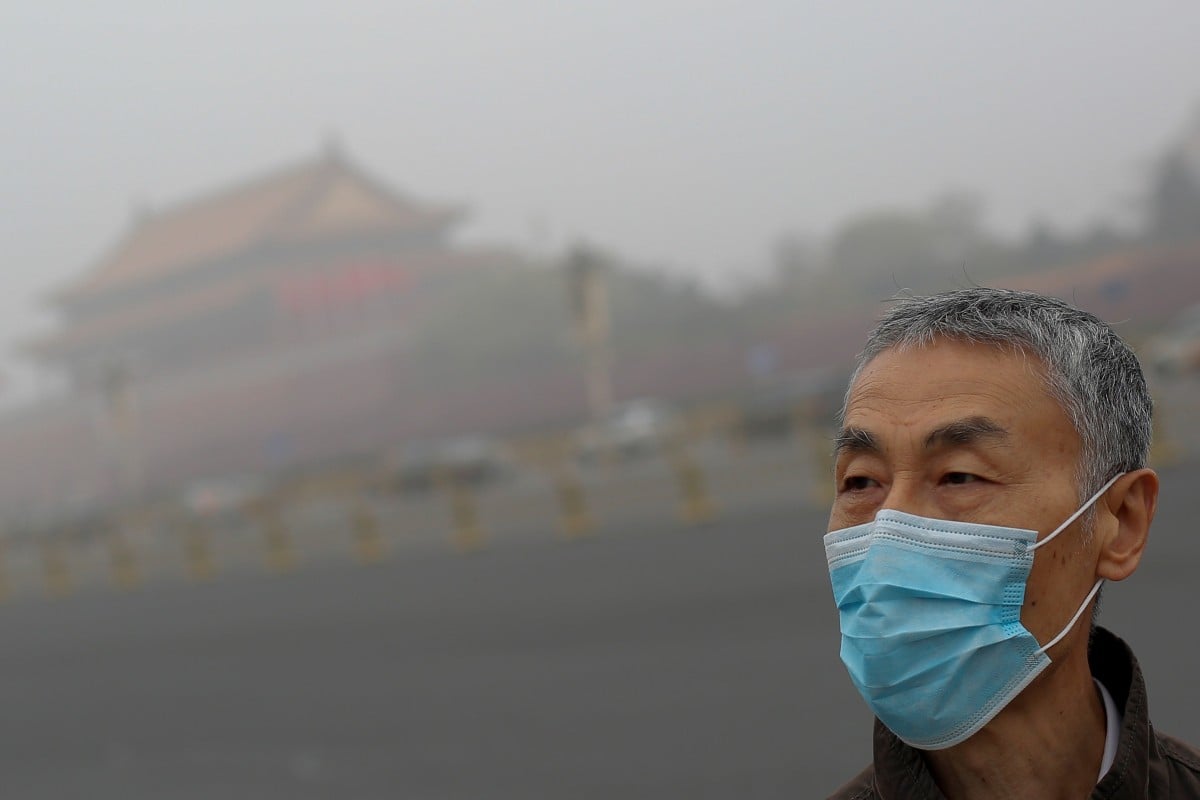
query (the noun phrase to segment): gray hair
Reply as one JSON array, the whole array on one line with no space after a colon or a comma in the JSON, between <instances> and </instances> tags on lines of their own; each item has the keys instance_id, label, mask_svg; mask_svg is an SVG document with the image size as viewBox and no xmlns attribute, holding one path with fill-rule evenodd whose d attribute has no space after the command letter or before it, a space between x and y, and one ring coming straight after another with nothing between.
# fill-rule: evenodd
<instances>
[{"instance_id":1,"label":"gray hair","mask_svg":"<svg viewBox=\"0 0 1200 800\"><path fill-rule=\"evenodd\" d=\"M1048 389L1071 421L1083 444L1076 478L1082 503L1115 475L1146 466L1152 437L1152 403L1140 364L1131 348L1107 323L1060 300L1028 292L986 288L970 288L921 297L899 297L869 336L849 384L852 388L864 367L886 349L924 347L939 338L1009 348L1040 360Z\"/></svg>"}]
</instances>

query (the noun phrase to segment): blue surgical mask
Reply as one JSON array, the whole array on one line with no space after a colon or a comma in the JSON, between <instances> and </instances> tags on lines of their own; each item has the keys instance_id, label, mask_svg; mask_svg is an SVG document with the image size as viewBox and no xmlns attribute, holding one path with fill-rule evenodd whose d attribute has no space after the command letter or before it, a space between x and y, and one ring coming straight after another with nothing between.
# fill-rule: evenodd
<instances>
[{"instance_id":1,"label":"blue surgical mask","mask_svg":"<svg viewBox=\"0 0 1200 800\"><path fill-rule=\"evenodd\" d=\"M824 538L834 596L840 614L841 657L855 686L878 718L903 741L918 749L935 750L959 744L981 729L1051 663L1046 653L1072 629L1102 585L1099 579L1078 610L1058 635L1043 646L1021 623L1020 616L1035 550L1052 540L1087 510L1121 475L1117 475L1041 543L1033 530L925 518L887 509L878 512L873 522L828 533Z\"/></svg>"}]
</instances>

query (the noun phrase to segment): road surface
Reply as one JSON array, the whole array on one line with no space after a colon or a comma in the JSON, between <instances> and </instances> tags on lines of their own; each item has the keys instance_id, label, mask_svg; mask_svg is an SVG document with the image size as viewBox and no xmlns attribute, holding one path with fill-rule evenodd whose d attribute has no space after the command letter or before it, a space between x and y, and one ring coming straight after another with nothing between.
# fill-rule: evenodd
<instances>
[{"instance_id":1,"label":"road surface","mask_svg":"<svg viewBox=\"0 0 1200 800\"><path fill-rule=\"evenodd\" d=\"M288 575L232 574L205 586L166 581L128 593L94 589L61 599L18 597L0 606L0 783L6 796L22 798L256 798L417 798L822 798L869 759L870 720L837 660L838 635L820 544L825 515L798 502L724 514L709 526L647 525L570 541L534 537L460 556L447 549L414 550L370 567L333 561ZM1161 729L1200 741L1200 643L1194 620L1200 552L1189 503L1200 469L1183 467L1166 475L1160 516L1144 567L1131 581L1106 591L1104 621L1132 643L1147 672L1153 719Z\"/></svg>"}]
</instances>

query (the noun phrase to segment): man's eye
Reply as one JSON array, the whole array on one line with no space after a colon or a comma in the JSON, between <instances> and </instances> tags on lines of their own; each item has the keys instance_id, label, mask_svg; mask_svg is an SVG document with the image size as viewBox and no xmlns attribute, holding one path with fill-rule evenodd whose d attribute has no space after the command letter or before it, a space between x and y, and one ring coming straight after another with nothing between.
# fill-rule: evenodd
<instances>
[{"instance_id":1,"label":"man's eye","mask_svg":"<svg viewBox=\"0 0 1200 800\"><path fill-rule=\"evenodd\" d=\"M964 472L948 472L942 478L942 483L953 485L961 485L976 482L982 479L973 474Z\"/></svg>"},{"instance_id":2,"label":"man's eye","mask_svg":"<svg viewBox=\"0 0 1200 800\"><path fill-rule=\"evenodd\" d=\"M865 476L847 476L843 482L844 491L863 491L872 487L877 484L874 480Z\"/></svg>"}]
</instances>

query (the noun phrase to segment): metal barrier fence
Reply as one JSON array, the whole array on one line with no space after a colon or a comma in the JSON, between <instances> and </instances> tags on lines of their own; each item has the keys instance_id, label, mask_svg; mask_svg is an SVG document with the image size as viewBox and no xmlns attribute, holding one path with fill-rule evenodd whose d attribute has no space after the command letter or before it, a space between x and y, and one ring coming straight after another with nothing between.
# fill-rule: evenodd
<instances>
[{"instance_id":1,"label":"metal barrier fence","mask_svg":"<svg viewBox=\"0 0 1200 800\"><path fill-rule=\"evenodd\" d=\"M689 415L678 430L641 458L580 465L567 435L528 438L509 443L520 469L503 480L478 484L443 470L427 491L406 492L395 485L394 476L377 468L345 468L300 476L279 484L228 514L198 517L174 503L122 509L84 524L0 537L0 597L62 597L98 589L134 591L150 583L172 581L202 584L235 574L286 574L313 564L344 561L367 566L421 552L450 551L467 554L498 544L579 539L598 534L615 535L707 524L725 511L747 510L763 505L823 502L829 472L827 435L807 426L779 439L751 445L741 434L738 417L728 408L713 407Z\"/></svg>"},{"instance_id":2,"label":"metal barrier fence","mask_svg":"<svg viewBox=\"0 0 1200 800\"><path fill-rule=\"evenodd\" d=\"M746 512L763 506L828 507L833 494L830 430L813 424L807 408L798 408L786 436L752 442L734 409L714 406L689 415L681 429L645 458L582 466L574 457L568 435L529 438L509 443L521 469L507 480L477 485L448 473L439 474L427 492L406 492L397 488L388 472L369 468L342 469L301 476L279 485L228 515L198 517L173 504L122 509L88 525L0 536L0 600L25 597L62 597L100 588L131 592L149 583L171 581L202 584L235 574L286 574L310 565L340 561L367 566L424 552L472 553L491 546L659 531L666 526L700 526L724 514ZM1159 396L1152 464L1163 469L1200 454L1200 395L1200 381Z\"/></svg>"}]
</instances>

